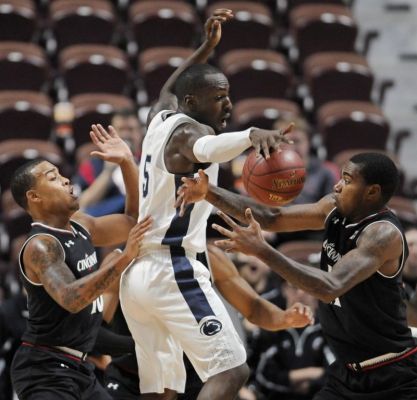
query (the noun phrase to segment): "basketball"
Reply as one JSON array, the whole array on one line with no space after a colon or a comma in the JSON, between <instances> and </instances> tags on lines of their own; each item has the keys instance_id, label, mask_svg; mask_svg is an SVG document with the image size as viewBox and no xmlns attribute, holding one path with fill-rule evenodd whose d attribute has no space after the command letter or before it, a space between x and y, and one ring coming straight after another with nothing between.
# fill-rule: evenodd
<instances>
[{"instance_id":1,"label":"basketball","mask_svg":"<svg viewBox=\"0 0 417 400\"><path fill-rule=\"evenodd\" d=\"M242 178L245 188L249 195L261 203L272 206L280 206L289 203L300 193L303 188L305 177L305 167L302 158L293 150L286 149L286 150L272 152L269 161L261 156L257 158L254 149L248 156L243 167Z\"/></svg>"}]
</instances>

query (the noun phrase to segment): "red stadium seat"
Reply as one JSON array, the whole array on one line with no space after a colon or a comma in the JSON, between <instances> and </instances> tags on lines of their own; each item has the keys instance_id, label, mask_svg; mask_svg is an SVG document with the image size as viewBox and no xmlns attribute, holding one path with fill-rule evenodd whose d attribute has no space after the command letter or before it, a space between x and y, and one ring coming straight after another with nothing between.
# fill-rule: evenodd
<instances>
[{"instance_id":1,"label":"red stadium seat","mask_svg":"<svg viewBox=\"0 0 417 400\"><path fill-rule=\"evenodd\" d=\"M121 50L116 47L105 45L76 45L65 48L59 55L59 62L61 75L64 81L70 97L76 94L98 92L119 94L123 94L128 87L130 75L130 69L128 60L126 54Z\"/></svg>"},{"instance_id":2,"label":"red stadium seat","mask_svg":"<svg viewBox=\"0 0 417 400\"><path fill-rule=\"evenodd\" d=\"M32 43L14 42L0 42L0 90L27 90L40 91L46 88L49 76L49 63L44 50L40 47Z\"/></svg>"},{"instance_id":3,"label":"red stadium seat","mask_svg":"<svg viewBox=\"0 0 417 400\"><path fill-rule=\"evenodd\" d=\"M148 103L150 103L159 97L159 93L167 79L181 63L193 53L193 50L189 48L177 47L155 47L141 52L138 57L138 64L141 75L143 79L148 97Z\"/></svg>"},{"instance_id":4,"label":"red stadium seat","mask_svg":"<svg viewBox=\"0 0 417 400\"><path fill-rule=\"evenodd\" d=\"M231 97L234 102L245 98L256 97L260 97L283 98L287 96L291 87L292 79L292 72L284 56L271 50L247 49L229 51L220 58L219 62L220 68L228 78L231 86Z\"/></svg>"},{"instance_id":5,"label":"red stadium seat","mask_svg":"<svg viewBox=\"0 0 417 400\"><path fill-rule=\"evenodd\" d=\"M310 5L302 5L292 10L290 14L290 31L295 40L296 45L298 49L298 56L301 63L310 55L317 52L332 51L343 51L350 52L354 51L354 45L357 33L357 28L351 12L347 7L339 5L316 4Z\"/></svg>"},{"instance_id":6,"label":"red stadium seat","mask_svg":"<svg viewBox=\"0 0 417 400\"><path fill-rule=\"evenodd\" d=\"M315 109L327 102L337 100L356 100L369 101L370 99L373 82L373 74L365 58L355 53L337 52L320 52L312 55L307 58L304 63L304 77L309 87L311 96L314 102Z\"/></svg>"},{"instance_id":7,"label":"red stadium seat","mask_svg":"<svg viewBox=\"0 0 417 400\"><path fill-rule=\"evenodd\" d=\"M28 42L33 40L38 28L36 6L32 0L0 0L0 41L19 41Z\"/></svg>"},{"instance_id":8,"label":"red stadium seat","mask_svg":"<svg viewBox=\"0 0 417 400\"><path fill-rule=\"evenodd\" d=\"M323 142L327 151L327 158L331 159L338 153L344 150L357 148L385 150L389 131L389 124L379 107L369 102L353 101L336 101L327 103L318 109L317 115L319 130L322 136Z\"/></svg>"},{"instance_id":9,"label":"red stadium seat","mask_svg":"<svg viewBox=\"0 0 417 400\"><path fill-rule=\"evenodd\" d=\"M48 140L51 134L53 122L52 117L52 101L44 94L32 91L0 91L0 141L11 139L39 139Z\"/></svg>"},{"instance_id":10,"label":"red stadium seat","mask_svg":"<svg viewBox=\"0 0 417 400\"><path fill-rule=\"evenodd\" d=\"M252 126L259 127L265 129L272 129L274 124L277 119L282 117L289 118L300 115L300 110L297 104L291 101L266 98L250 98L235 103L232 112L232 121L233 129L242 130Z\"/></svg>"},{"instance_id":11,"label":"red stadium seat","mask_svg":"<svg viewBox=\"0 0 417 400\"><path fill-rule=\"evenodd\" d=\"M49 21L59 50L67 46L77 44L111 44L116 34L117 19L111 3L106 0L57 0L50 4L50 21Z\"/></svg>"},{"instance_id":12,"label":"red stadium seat","mask_svg":"<svg viewBox=\"0 0 417 400\"><path fill-rule=\"evenodd\" d=\"M261 2L245 1L219 1L210 5L206 10L206 17L212 15L213 11L218 8L222 8L231 9L234 13L234 18L222 26L222 39L216 48L215 53L217 58L229 50L238 49L269 49L271 42L271 37L273 30L273 17L271 12L267 6Z\"/></svg>"},{"instance_id":13,"label":"red stadium seat","mask_svg":"<svg viewBox=\"0 0 417 400\"><path fill-rule=\"evenodd\" d=\"M93 93L89 94L81 94L70 98L70 102L73 103L75 115L73 123L73 136L76 148L85 143L90 141L90 137L89 134L92 124L99 123L105 126L109 125L114 112L121 109L134 109L134 104L132 100L125 96L101 93Z\"/></svg>"},{"instance_id":14,"label":"red stadium seat","mask_svg":"<svg viewBox=\"0 0 417 400\"><path fill-rule=\"evenodd\" d=\"M63 167L65 163L65 159L59 147L55 144L49 141L34 139L11 139L0 142L0 166L1 170L0 179L0 188L2 192L6 191L10 185L10 180L14 171L21 165L32 159L43 158L51 162L59 168Z\"/></svg>"},{"instance_id":15,"label":"red stadium seat","mask_svg":"<svg viewBox=\"0 0 417 400\"><path fill-rule=\"evenodd\" d=\"M139 1L132 4L128 10L131 39L137 43L140 52L152 47L170 46L189 47L193 45L196 32L200 29L198 16L192 5L184 2L161 0L148 1Z\"/></svg>"}]
</instances>

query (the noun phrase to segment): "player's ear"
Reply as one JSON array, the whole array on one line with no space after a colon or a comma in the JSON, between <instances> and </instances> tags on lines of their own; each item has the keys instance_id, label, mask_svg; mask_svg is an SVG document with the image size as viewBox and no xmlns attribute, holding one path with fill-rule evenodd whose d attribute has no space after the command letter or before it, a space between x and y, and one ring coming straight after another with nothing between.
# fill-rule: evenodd
<instances>
[{"instance_id":1,"label":"player's ear","mask_svg":"<svg viewBox=\"0 0 417 400\"><path fill-rule=\"evenodd\" d=\"M40 200L40 198L37 193L36 190L32 189L30 191L29 189L26 193L27 202L30 203L39 202Z\"/></svg>"},{"instance_id":2,"label":"player's ear","mask_svg":"<svg viewBox=\"0 0 417 400\"><path fill-rule=\"evenodd\" d=\"M196 107L197 104L195 96L190 94L187 94L184 98L184 102L188 109L192 111L194 111Z\"/></svg>"},{"instance_id":3,"label":"player's ear","mask_svg":"<svg viewBox=\"0 0 417 400\"><path fill-rule=\"evenodd\" d=\"M369 186L368 191L368 196L373 199L375 200L379 200L381 196L381 186L378 184L373 184Z\"/></svg>"}]
</instances>

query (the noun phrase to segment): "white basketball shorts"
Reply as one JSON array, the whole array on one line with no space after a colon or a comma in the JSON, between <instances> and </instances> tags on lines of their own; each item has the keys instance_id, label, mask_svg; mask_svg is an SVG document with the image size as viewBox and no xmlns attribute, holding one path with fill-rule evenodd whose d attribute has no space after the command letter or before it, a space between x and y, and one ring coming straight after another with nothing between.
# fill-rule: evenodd
<instances>
[{"instance_id":1,"label":"white basketball shorts","mask_svg":"<svg viewBox=\"0 0 417 400\"><path fill-rule=\"evenodd\" d=\"M136 344L141 393L163 393L165 388L183 393L185 388L186 374L183 362L183 351L185 352L203 383L210 377L219 373L241 365L246 361L246 351L222 302L214 291L210 279L208 268L182 249L171 250L166 248L144 255L131 265L122 276L120 286L120 296L121 306L128 325Z\"/></svg>"}]
</instances>

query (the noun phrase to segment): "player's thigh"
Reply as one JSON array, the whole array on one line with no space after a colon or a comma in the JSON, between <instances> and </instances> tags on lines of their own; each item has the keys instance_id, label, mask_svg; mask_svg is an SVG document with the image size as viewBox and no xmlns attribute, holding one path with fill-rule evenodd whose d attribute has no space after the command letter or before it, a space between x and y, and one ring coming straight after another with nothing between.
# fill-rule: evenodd
<instances>
[{"instance_id":1,"label":"player's thigh","mask_svg":"<svg viewBox=\"0 0 417 400\"><path fill-rule=\"evenodd\" d=\"M238 366L246 362L246 353L243 345L234 327L226 308L214 290L209 279L209 271L197 260L190 258L184 260L176 261L183 263L181 276L176 276L176 287L177 292L175 304L167 303L159 310L167 328L185 351L201 380L205 381L211 376ZM187 268L191 268L192 274L187 272Z\"/></svg>"}]
</instances>

